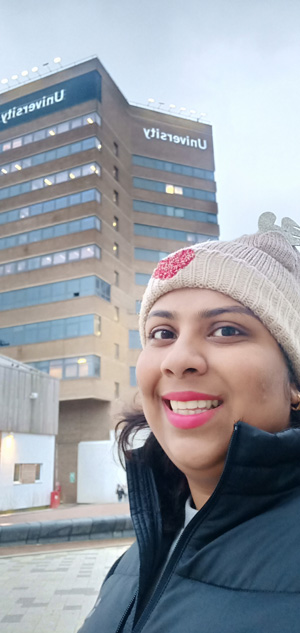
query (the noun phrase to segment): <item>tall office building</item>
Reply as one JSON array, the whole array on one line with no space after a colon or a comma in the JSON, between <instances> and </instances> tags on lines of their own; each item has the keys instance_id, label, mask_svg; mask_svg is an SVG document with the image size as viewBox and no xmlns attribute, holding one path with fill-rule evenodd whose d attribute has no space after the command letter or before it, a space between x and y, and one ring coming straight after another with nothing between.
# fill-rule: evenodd
<instances>
[{"instance_id":1,"label":"tall office building","mask_svg":"<svg viewBox=\"0 0 300 633\"><path fill-rule=\"evenodd\" d=\"M129 104L99 61L95 58L5 92L0 95L0 307L1 314L0 343L5 354L61 378L59 432L57 444L57 468L64 501L76 501L77 442L107 439L111 426L111 409L117 399L125 400L135 392L135 367L140 345L137 327L137 314L145 285L156 262L170 252L201 240L218 239L218 230L212 130L210 125Z\"/></svg>"}]
</instances>

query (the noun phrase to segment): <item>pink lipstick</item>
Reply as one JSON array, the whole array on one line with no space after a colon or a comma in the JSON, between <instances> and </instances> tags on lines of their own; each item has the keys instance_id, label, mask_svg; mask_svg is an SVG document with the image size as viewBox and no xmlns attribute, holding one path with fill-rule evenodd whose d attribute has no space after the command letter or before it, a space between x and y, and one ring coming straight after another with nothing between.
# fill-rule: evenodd
<instances>
[{"instance_id":1,"label":"pink lipstick","mask_svg":"<svg viewBox=\"0 0 300 633\"><path fill-rule=\"evenodd\" d=\"M186 391L184 392L171 392L163 395L162 398L164 407L168 421L177 428L184 429L192 429L202 426L211 420L215 416L216 412L222 405L222 401L219 396L190 391ZM170 400L175 402L202 401L206 401L206 400L218 402L219 403L212 408L200 410L201 406L195 407L196 412L194 415L189 408L189 413L178 413L172 409L169 403Z\"/></svg>"}]
</instances>

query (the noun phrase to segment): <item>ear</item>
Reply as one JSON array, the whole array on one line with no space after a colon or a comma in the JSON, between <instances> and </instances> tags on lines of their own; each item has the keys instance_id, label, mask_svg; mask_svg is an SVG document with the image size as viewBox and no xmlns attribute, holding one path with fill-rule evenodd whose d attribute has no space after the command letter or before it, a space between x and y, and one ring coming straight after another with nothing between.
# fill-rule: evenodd
<instances>
[{"instance_id":1,"label":"ear","mask_svg":"<svg viewBox=\"0 0 300 633\"><path fill-rule=\"evenodd\" d=\"M290 397L291 405L295 405L293 406L299 405L300 401L300 393L298 389L295 384L296 383L291 383L290 388Z\"/></svg>"}]
</instances>

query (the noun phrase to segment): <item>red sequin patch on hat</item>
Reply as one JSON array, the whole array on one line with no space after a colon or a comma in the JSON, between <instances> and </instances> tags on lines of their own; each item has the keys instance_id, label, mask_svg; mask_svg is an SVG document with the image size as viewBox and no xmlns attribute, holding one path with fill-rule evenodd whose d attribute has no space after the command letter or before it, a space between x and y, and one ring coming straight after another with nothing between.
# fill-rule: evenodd
<instances>
[{"instance_id":1,"label":"red sequin patch on hat","mask_svg":"<svg viewBox=\"0 0 300 633\"><path fill-rule=\"evenodd\" d=\"M161 261L158 265L153 274L153 277L157 279L166 279L171 278L175 276L179 270L185 268L195 257L195 251L189 248L181 251L172 255L166 259Z\"/></svg>"}]
</instances>

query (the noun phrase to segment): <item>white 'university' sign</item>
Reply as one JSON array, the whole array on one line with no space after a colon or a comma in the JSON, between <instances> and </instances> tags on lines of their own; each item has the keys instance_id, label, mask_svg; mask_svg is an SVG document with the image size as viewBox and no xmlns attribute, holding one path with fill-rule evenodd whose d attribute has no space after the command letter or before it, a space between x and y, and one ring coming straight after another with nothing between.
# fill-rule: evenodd
<instances>
[{"instance_id":1,"label":"white 'university' sign","mask_svg":"<svg viewBox=\"0 0 300 633\"><path fill-rule=\"evenodd\" d=\"M196 138L190 138L190 135L182 136L176 135L162 131L158 128L151 127L153 128L143 128L144 134L146 139L149 140L155 139L164 141L168 141L174 143L196 148L202 150L207 150L207 141L204 139Z\"/></svg>"},{"instance_id":2,"label":"white 'university' sign","mask_svg":"<svg viewBox=\"0 0 300 633\"><path fill-rule=\"evenodd\" d=\"M19 117L39 109L45 108L62 101L65 99L65 89L61 89L48 96L44 96L41 98L26 104L19 106L15 106L11 108L5 112L0 112L1 119L3 124L7 124L8 121L16 117Z\"/></svg>"}]
</instances>

